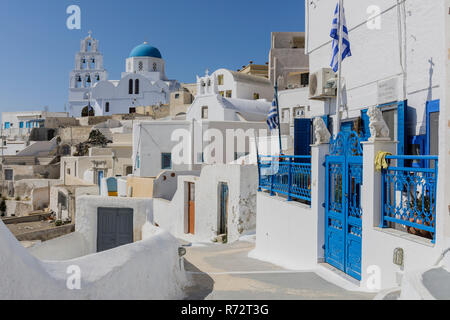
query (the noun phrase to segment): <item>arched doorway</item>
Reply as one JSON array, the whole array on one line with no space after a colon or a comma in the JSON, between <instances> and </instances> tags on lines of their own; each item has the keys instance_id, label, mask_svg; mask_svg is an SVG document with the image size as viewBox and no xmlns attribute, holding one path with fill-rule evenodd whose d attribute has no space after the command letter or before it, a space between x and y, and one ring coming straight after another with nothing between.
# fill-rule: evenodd
<instances>
[{"instance_id":1,"label":"arched doorway","mask_svg":"<svg viewBox=\"0 0 450 320\"><path fill-rule=\"evenodd\" d=\"M95 113L93 107L91 107L87 106L83 108L81 114L82 117L93 116L95 116Z\"/></svg>"}]
</instances>

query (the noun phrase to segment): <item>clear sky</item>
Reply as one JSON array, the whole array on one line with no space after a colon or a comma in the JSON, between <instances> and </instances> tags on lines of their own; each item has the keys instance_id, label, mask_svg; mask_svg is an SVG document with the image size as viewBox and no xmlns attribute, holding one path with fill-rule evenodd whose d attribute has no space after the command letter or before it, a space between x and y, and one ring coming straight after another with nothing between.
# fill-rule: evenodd
<instances>
[{"instance_id":1,"label":"clear sky","mask_svg":"<svg viewBox=\"0 0 450 320\"><path fill-rule=\"evenodd\" d=\"M259 65L267 62L270 45L270 31L304 31L304 0L115 0L0 0L0 111L42 110L47 105L50 111L63 111L68 97L69 73L74 67L74 55L79 49L81 39L87 36L89 30L93 30L93 36L100 41L99 48L104 56L104 65L109 74L109 79L120 79L120 74L125 68L125 61L133 47L145 41L159 49L166 63L166 73L169 79L175 79L181 82L195 82L195 74L203 75L206 69L213 71L220 67L236 70L252 60ZM65 22L69 16L66 12L67 7L73 3L81 7L81 30L68 30Z\"/></svg>"}]
</instances>

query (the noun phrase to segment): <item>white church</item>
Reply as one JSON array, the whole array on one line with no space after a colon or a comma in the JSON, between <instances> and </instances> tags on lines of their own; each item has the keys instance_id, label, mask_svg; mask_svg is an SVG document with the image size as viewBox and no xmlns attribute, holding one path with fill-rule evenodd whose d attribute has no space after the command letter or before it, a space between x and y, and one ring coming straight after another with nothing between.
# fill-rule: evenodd
<instances>
[{"instance_id":1,"label":"white church","mask_svg":"<svg viewBox=\"0 0 450 320\"><path fill-rule=\"evenodd\" d=\"M82 40L80 50L75 57L75 69L70 73L69 109L72 116L77 117L134 113L137 106L146 106L168 104L170 99L170 93L179 89L180 85L176 80L168 80L165 74L165 63L159 50L145 42L132 50L126 61L126 71L122 73L120 80L108 80L108 74L103 65L103 56L98 49L98 40L93 38L90 31L89 36Z\"/></svg>"}]
</instances>

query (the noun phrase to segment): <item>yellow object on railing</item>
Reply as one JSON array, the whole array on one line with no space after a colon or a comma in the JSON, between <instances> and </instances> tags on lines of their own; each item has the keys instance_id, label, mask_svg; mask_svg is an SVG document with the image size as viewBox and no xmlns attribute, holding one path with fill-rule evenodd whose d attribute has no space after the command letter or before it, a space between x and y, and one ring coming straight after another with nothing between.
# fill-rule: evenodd
<instances>
[{"instance_id":1,"label":"yellow object on railing","mask_svg":"<svg viewBox=\"0 0 450 320\"><path fill-rule=\"evenodd\" d=\"M375 159L375 166L377 171L381 171L381 169L386 169L388 168L388 164L386 160L386 156L391 155L393 154L389 152L379 151Z\"/></svg>"}]
</instances>

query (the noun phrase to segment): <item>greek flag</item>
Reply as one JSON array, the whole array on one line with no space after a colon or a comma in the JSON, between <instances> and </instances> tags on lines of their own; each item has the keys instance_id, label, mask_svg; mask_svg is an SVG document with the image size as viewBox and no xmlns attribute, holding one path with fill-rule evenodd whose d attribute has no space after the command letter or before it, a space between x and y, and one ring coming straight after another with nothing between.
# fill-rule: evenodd
<instances>
[{"instance_id":1,"label":"greek flag","mask_svg":"<svg viewBox=\"0 0 450 320\"><path fill-rule=\"evenodd\" d=\"M332 67L334 72L337 72L339 68L339 61L338 57L339 53L339 32L340 34L339 26L340 16L339 3L338 3L335 10L330 37L333 38L332 49L333 54L332 59L330 66ZM342 43L343 47L342 54L342 61L347 57L351 56L350 42L348 36L348 31L345 17L344 8L342 8L342 16L343 34Z\"/></svg>"},{"instance_id":2,"label":"greek flag","mask_svg":"<svg viewBox=\"0 0 450 320\"><path fill-rule=\"evenodd\" d=\"M267 123L269 127L271 130L275 129L279 127L279 121L278 117L277 106L276 97L274 97L271 109L270 110L267 120Z\"/></svg>"}]
</instances>

